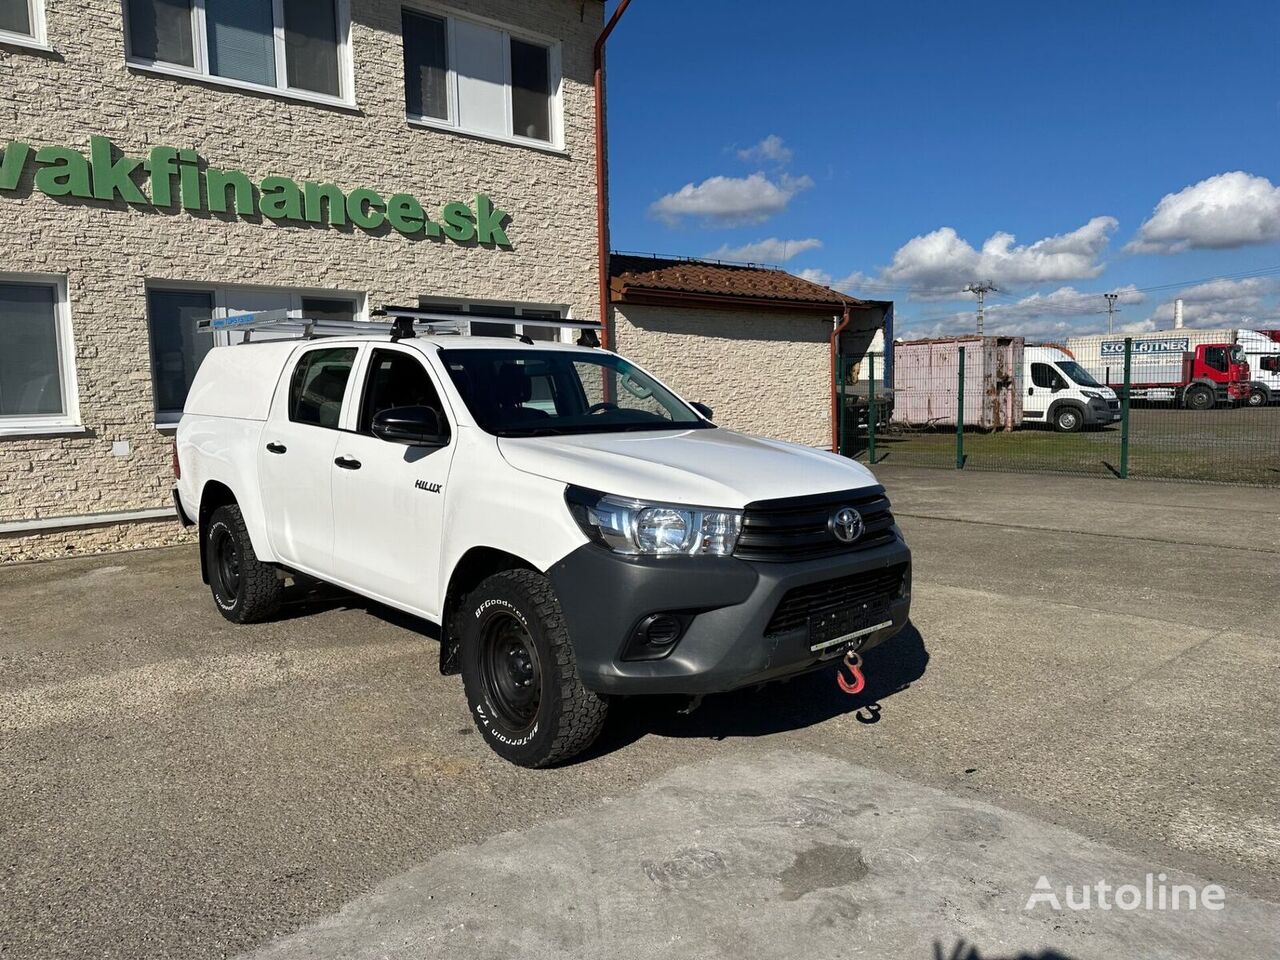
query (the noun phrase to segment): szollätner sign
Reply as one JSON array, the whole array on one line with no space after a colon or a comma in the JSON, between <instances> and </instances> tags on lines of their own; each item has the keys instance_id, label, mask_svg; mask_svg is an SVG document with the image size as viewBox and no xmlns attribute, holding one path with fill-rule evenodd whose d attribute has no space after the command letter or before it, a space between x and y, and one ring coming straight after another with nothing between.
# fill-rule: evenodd
<instances>
[{"instance_id":1,"label":"szoll\u00e4tner sign","mask_svg":"<svg viewBox=\"0 0 1280 960\"><path fill-rule=\"evenodd\" d=\"M364 230L376 230L386 225L407 236L446 238L461 244L472 242L506 248L512 246L503 227L509 215L494 206L488 196L479 193L472 204L453 201L441 207L439 221L433 220L415 197L402 192L386 197L366 187L345 191L333 183L299 182L284 176L268 176L255 183L242 172L201 165L196 151L156 145L144 160L117 154L109 138L93 135L88 156L78 150L57 146L34 147L11 140L0 157L0 191L14 191L31 163L35 165L34 188L49 196L108 201L167 208L177 204L187 211L263 218L341 227L349 223Z\"/></svg>"}]
</instances>

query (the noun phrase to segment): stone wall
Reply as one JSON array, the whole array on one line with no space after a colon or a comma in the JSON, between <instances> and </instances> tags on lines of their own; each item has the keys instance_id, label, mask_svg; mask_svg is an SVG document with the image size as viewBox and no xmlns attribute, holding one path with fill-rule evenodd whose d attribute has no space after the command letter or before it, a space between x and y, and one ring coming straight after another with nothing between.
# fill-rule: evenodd
<instances>
[{"instance_id":1,"label":"stone wall","mask_svg":"<svg viewBox=\"0 0 1280 960\"><path fill-rule=\"evenodd\" d=\"M596 313L592 44L601 26L602 4L570 0L452 0L448 6L561 40L565 151L553 152L413 126L406 123L399 1L351 0L356 108L321 106L204 82L153 75L125 64L121 0L46 0L48 40L54 53L0 46L0 149L11 140L88 151L91 135L106 135L126 156L143 157L157 144L195 150L208 165L243 171L255 184L268 174L416 196L429 212L484 191L509 215L510 250L407 237L386 228L372 232L114 202L49 198L33 188L33 163L14 192L0 193L0 280L6 272L62 275L68 286L83 433L56 437L0 437L0 522L165 507L170 500L170 436L154 426L145 291L150 280L354 291L367 295L368 304L415 302L422 295L562 305L578 318ZM41 550L10 537L0 539L0 561L35 557ZM73 531L30 539L60 556L65 543L100 535ZM128 454L112 455L114 441L129 441Z\"/></svg>"},{"instance_id":2,"label":"stone wall","mask_svg":"<svg viewBox=\"0 0 1280 960\"><path fill-rule=\"evenodd\" d=\"M614 310L614 339L617 351L649 369L688 400L705 402L714 409L716 422L724 427L824 448L830 448L830 386L829 339L833 326L832 319L791 312L619 305Z\"/></svg>"}]
</instances>

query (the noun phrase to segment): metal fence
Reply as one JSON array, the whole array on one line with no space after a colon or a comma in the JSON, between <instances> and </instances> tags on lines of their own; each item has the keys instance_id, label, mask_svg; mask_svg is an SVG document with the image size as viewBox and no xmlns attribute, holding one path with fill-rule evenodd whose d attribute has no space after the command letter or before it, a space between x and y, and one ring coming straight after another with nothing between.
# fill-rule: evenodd
<instances>
[{"instance_id":1,"label":"metal fence","mask_svg":"<svg viewBox=\"0 0 1280 960\"><path fill-rule=\"evenodd\" d=\"M1128 478L1280 485L1280 402L1254 406L1221 390L1209 397L1203 384L1152 388L1152 366L1134 356L1131 340L1109 357L1075 357L1080 379L1092 379L1096 387L1067 382L1051 364L1033 363L1029 347L1024 363L1021 343L974 339L968 342L936 341L936 349L921 343L896 346L893 354L838 358L838 434L842 454L870 464L888 463L946 468L1061 473Z\"/></svg>"}]
</instances>

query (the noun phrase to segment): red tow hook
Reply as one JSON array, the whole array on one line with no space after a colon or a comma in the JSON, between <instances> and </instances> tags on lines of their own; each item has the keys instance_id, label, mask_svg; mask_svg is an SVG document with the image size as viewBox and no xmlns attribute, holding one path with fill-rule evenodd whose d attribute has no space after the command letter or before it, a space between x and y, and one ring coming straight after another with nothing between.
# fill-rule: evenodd
<instances>
[{"instance_id":1,"label":"red tow hook","mask_svg":"<svg viewBox=\"0 0 1280 960\"><path fill-rule=\"evenodd\" d=\"M862 659L858 651L850 650L844 657L842 666L848 669L853 680L847 680L841 670L837 672L837 684L843 692L850 695L856 695L864 689L866 681L861 669Z\"/></svg>"}]
</instances>

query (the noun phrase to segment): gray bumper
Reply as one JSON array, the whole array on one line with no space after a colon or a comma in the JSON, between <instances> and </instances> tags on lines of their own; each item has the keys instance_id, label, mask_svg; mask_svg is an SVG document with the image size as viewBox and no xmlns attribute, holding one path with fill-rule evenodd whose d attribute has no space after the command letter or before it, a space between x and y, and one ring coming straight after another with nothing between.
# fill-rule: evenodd
<instances>
[{"instance_id":1,"label":"gray bumper","mask_svg":"<svg viewBox=\"0 0 1280 960\"><path fill-rule=\"evenodd\" d=\"M860 574L872 575L905 564L906 595L894 597L890 605L891 624L854 642L863 651L894 635L906 625L909 612L910 552L900 537L883 546L824 559L790 563L750 562L736 559L682 557L629 559L590 543L572 552L549 571L565 617L583 684L596 692L608 694L710 694L782 678L822 667L848 648L848 644L812 653L806 624L787 632L766 634L771 619L787 592L796 588ZM675 611L690 618L682 638L663 659L623 659L634 630L646 616Z\"/></svg>"},{"instance_id":2,"label":"gray bumper","mask_svg":"<svg viewBox=\"0 0 1280 960\"><path fill-rule=\"evenodd\" d=\"M1120 411L1118 402L1114 409L1106 399L1090 399L1085 412L1085 423L1090 425L1095 424L1108 424L1120 420Z\"/></svg>"}]
</instances>

